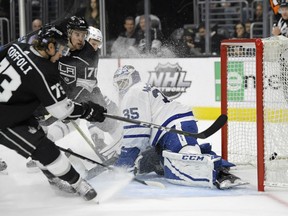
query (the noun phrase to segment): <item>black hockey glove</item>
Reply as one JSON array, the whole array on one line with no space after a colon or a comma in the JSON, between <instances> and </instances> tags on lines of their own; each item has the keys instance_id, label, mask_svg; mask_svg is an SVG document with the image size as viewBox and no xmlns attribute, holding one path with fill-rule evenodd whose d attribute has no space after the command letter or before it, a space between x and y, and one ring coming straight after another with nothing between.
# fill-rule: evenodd
<instances>
[{"instance_id":1,"label":"black hockey glove","mask_svg":"<svg viewBox=\"0 0 288 216\"><path fill-rule=\"evenodd\" d=\"M103 107L98 104L94 103L90 101L86 102L88 103L82 103L82 105L84 109L84 114L80 117L86 119L87 121L94 122L102 122L105 120L105 116L103 114L107 112L107 110Z\"/></svg>"}]
</instances>

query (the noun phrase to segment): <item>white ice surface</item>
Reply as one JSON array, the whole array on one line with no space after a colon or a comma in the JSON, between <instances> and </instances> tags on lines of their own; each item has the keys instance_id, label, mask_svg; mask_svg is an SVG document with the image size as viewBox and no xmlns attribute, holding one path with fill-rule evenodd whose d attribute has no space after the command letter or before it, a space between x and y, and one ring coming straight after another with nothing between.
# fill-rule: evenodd
<instances>
[{"instance_id":1,"label":"white ice surface","mask_svg":"<svg viewBox=\"0 0 288 216\"><path fill-rule=\"evenodd\" d=\"M243 179L250 182L250 185L240 187L236 189L223 191L215 189L205 188L194 188L190 187L173 185L160 178L153 174L138 177L162 182L167 187L164 189L143 185L131 180L130 177L121 173L106 173L91 180L90 182L95 188L98 193L97 200L99 200L99 205L94 201L88 202L77 196L65 194L51 188L43 174L39 172L30 173L26 167L27 160L21 157L14 152L0 145L0 157L8 163L8 175L0 174L0 216L76 216L111 216L133 216L179 216L193 216L197 215L208 216L216 215L223 216L273 216L288 216L288 189L266 188L266 192L258 192L256 184L256 173L254 168L238 168L232 171ZM84 155L93 159L93 152L80 135L75 131L56 144L66 147L71 147L74 151ZM205 141L213 142L213 147L216 152L220 153L220 131ZM199 124L200 132L212 123L211 122L201 121ZM84 163L88 168L95 166L84 161Z\"/></svg>"}]
</instances>

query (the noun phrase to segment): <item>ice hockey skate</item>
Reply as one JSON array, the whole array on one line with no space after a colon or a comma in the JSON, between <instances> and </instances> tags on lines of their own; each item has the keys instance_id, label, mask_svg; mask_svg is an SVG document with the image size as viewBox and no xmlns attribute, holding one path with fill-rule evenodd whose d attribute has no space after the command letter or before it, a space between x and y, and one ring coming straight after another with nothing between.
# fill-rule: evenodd
<instances>
[{"instance_id":1,"label":"ice hockey skate","mask_svg":"<svg viewBox=\"0 0 288 216\"><path fill-rule=\"evenodd\" d=\"M49 184L57 190L58 190L68 193L76 193L76 190L67 182L57 177L53 177L55 178L48 179Z\"/></svg>"},{"instance_id":2,"label":"ice hockey skate","mask_svg":"<svg viewBox=\"0 0 288 216\"><path fill-rule=\"evenodd\" d=\"M96 191L94 189L88 182L81 178L79 178L79 180L74 184L72 184L73 188L75 188L76 192L82 197L86 200L88 201L94 199L97 195Z\"/></svg>"},{"instance_id":3,"label":"ice hockey skate","mask_svg":"<svg viewBox=\"0 0 288 216\"><path fill-rule=\"evenodd\" d=\"M28 169L28 173L33 173L41 171L40 170L38 166L37 165L36 161L35 161L31 159L26 163L26 167L28 168L27 171Z\"/></svg>"},{"instance_id":4,"label":"ice hockey skate","mask_svg":"<svg viewBox=\"0 0 288 216\"><path fill-rule=\"evenodd\" d=\"M222 167L219 171L217 179L215 183L214 183L217 188L220 189L228 189L239 186L244 185L250 184L249 183L242 180L238 177L230 173L229 173L228 169Z\"/></svg>"}]
</instances>

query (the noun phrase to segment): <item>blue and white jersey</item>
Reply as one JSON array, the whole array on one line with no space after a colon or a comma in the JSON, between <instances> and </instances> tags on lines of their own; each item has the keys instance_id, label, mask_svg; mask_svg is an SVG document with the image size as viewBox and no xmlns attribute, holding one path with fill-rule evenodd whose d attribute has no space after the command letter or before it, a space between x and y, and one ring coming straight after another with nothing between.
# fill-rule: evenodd
<instances>
[{"instance_id":1,"label":"blue and white jersey","mask_svg":"<svg viewBox=\"0 0 288 216\"><path fill-rule=\"evenodd\" d=\"M148 122L167 127L175 127L175 129L181 130L181 122L194 120L194 118L191 107L179 103L175 101L169 101L169 99L163 95L161 91L156 88L142 82L139 82L130 87L120 102L120 109L123 116L127 118ZM124 123L123 130L122 146L126 148L137 147L142 151L146 149L150 145L155 146L161 137L168 132L155 129L153 129L133 124Z\"/></svg>"}]
</instances>

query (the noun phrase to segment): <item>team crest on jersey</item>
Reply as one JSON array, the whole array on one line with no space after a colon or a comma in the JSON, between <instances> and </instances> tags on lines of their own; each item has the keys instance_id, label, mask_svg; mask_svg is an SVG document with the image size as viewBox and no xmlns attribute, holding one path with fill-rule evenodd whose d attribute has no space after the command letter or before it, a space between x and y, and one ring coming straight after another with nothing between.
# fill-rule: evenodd
<instances>
[{"instance_id":1,"label":"team crest on jersey","mask_svg":"<svg viewBox=\"0 0 288 216\"><path fill-rule=\"evenodd\" d=\"M186 89L190 87L192 82L193 81L189 81L185 80L186 75L187 71L183 71L179 64L178 63L174 64L169 63L163 64L160 63L156 66L155 71L149 71L150 75L149 78L148 83L158 88L170 99L174 99L179 97L182 93L186 92Z\"/></svg>"},{"instance_id":2,"label":"team crest on jersey","mask_svg":"<svg viewBox=\"0 0 288 216\"><path fill-rule=\"evenodd\" d=\"M59 66L58 66L60 73L61 77L66 84L70 84L76 81L76 67L74 66L69 65L59 62Z\"/></svg>"}]
</instances>

